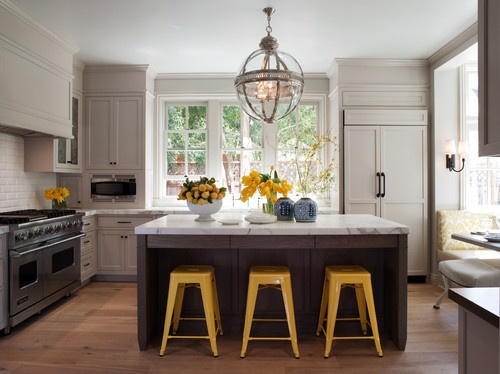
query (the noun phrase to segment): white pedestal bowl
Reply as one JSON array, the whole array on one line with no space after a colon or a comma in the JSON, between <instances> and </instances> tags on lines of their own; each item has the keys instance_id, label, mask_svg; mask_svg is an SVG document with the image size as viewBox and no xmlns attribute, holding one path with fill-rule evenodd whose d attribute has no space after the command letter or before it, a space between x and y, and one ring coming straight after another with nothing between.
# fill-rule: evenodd
<instances>
[{"instance_id":1,"label":"white pedestal bowl","mask_svg":"<svg viewBox=\"0 0 500 374\"><path fill-rule=\"evenodd\" d=\"M187 202L187 206L192 213L200 215L194 221L204 222L215 221L215 219L211 217L211 215L219 212L222 206L222 200L213 200L213 203L206 202L204 205L194 204Z\"/></svg>"}]
</instances>

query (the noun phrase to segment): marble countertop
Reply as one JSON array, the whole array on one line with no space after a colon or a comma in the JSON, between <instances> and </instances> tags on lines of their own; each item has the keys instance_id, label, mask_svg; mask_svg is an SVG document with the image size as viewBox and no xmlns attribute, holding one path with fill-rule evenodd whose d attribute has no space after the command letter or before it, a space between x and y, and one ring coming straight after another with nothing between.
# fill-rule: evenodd
<instances>
[{"instance_id":1,"label":"marble countertop","mask_svg":"<svg viewBox=\"0 0 500 374\"><path fill-rule=\"evenodd\" d=\"M204 222L195 221L196 215L189 214L165 216L136 227L134 233L149 235L170 235L174 234L193 235L326 235L362 235L409 234L409 227L401 224L371 215L359 214L353 214L345 215L341 214L319 215L316 222L303 223L292 221L279 221L267 224L255 224L244 221L244 214L220 213L212 216L218 220L229 219L241 219L240 223L236 225L224 225L218 221Z\"/></svg>"},{"instance_id":2,"label":"marble countertop","mask_svg":"<svg viewBox=\"0 0 500 374\"><path fill-rule=\"evenodd\" d=\"M480 288L482 287L477 287L473 288L453 288L449 290L449 298L461 306L475 314L487 322L498 328L499 328L500 314L500 288L496 287Z\"/></svg>"}]
</instances>

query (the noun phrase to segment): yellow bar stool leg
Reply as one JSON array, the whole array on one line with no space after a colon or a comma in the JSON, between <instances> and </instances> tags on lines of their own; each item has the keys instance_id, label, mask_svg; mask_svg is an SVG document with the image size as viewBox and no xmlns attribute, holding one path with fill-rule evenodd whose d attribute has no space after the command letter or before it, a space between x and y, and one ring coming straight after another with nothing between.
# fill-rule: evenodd
<instances>
[{"instance_id":1,"label":"yellow bar stool leg","mask_svg":"<svg viewBox=\"0 0 500 374\"><path fill-rule=\"evenodd\" d=\"M222 337L223 333L219 306L218 297L216 283L215 276L213 276L212 281L212 290L213 300L215 312L215 319L217 324L216 329L216 333L218 332Z\"/></svg>"},{"instance_id":2,"label":"yellow bar stool leg","mask_svg":"<svg viewBox=\"0 0 500 374\"><path fill-rule=\"evenodd\" d=\"M184 293L186 287L186 283L179 283L177 289L177 293L176 295L174 309L173 318L172 335L176 335L178 329L180 318L182 308Z\"/></svg>"},{"instance_id":3,"label":"yellow bar stool leg","mask_svg":"<svg viewBox=\"0 0 500 374\"><path fill-rule=\"evenodd\" d=\"M319 336L321 332L325 318L327 305L328 305L329 281L328 277L325 273L325 277L323 287L321 302L319 315L317 328L316 333L317 336Z\"/></svg>"},{"instance_id":4,"label":"yellow bar stool leg","mask_svg":"<svg viewBox=\"0 0 500 374\"><path fill-rule=\"evenodd\" d=\"M213 290L211 278L207 278L202 280L200 286L202 297L205 316L209 338L214 357L218 357L218 353L216 341L215 316L214 307L214 297L212 291Z\"/></svg>"},{"instance_id":5,"label":"yellow bar stool leg","mask_svg":"<svg viewBox=\"0 0 500 374\"><path fill-rule=\"evenodd\" d=\"M354 287L355 287L355 291L357 302L360 321L363 334L366 335L367 333L367 323L366 304L365 293L364 289L363 284L355 284Z\"/></svg>"},{"instance_id":6,"label":"yellow bar stool leg","mask_svg":"<svg viewBox=\"0 0 500 374\"><path fill-rule=\"evenodd\" d=\"M377 352L378 352L378 356L382 357L383 353L380 340L378 328L377 318L376 316L374 300L372 287L370 277L368 280L364 281L364 286L365 296L366 300L370 319L370 323L374 339Z\"/></svg>"},{"instance_id":7,"label":"yellow bar stool leg","mask_svg":"<svg viewBox=\"0 0 500 374\"><path fill-rule=\"evenodd\" d=\"M247 295L247 301L245 317L244 329L242 343L242 347L240 357L244 359L248 344L253 318L256 301L259 283L251 277L250 276Z\"/></svg>"},{"instance_id":8,"label":"yellow bar stool leg","mask_svg":"<svg viewBox=\"0 0 500 374\"><path fill-rule=\"evenodd\" d=\"M291 342L293 351L296 359L300 357L297 338L295 318L294 310L293 297L291 282L290 277L286 277L281 284L281 288L283 299L287 320L290 337Z\"/></svg>"},{"instance_id":9,"label":"yellow bar stool leg","mask_svg":"<svg viewBox=\"0 0 500 374\"><path fill-rule=\"evenodd\" d=\"M171 277L168 291L166 311L165 318L163 335L162 342L159 355L162 356L166 353L165 352L172 318L175 302L178 287L178 283Z\"/></svg>"},{"instance_id":10,"label":"yellow bar stool leg","mask_svg":"<svg viewBox=\"0 0 500 374\"><path fill-rule=\"evenodd\" d=\"M331 351L334 333L339 303L341 288L341 284L337 277L333 276L334 277L330 277L330 282L328 290L329 296L328 306L327 327L325 335L326 335L326 342L324 358L328 358Z\"/></svg>"}]
</instances>

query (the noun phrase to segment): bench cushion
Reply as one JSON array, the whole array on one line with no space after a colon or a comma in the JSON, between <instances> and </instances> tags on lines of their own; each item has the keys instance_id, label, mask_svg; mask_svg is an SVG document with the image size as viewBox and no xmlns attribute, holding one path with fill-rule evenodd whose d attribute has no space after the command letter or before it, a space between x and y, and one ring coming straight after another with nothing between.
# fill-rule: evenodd
<instances>
[{"instance_id":1,"label":"bench cushion","mask_svg":"<svg viewBox=\"0 0 500 374\"><path fill-rule=\"evenodd\" d=\"M443 261L439 263L439 271L454 283L466 287L500 287L500 270L487 264L480 260L474 259L467 260L455 260Z\"/></svg>"}]
</instances>

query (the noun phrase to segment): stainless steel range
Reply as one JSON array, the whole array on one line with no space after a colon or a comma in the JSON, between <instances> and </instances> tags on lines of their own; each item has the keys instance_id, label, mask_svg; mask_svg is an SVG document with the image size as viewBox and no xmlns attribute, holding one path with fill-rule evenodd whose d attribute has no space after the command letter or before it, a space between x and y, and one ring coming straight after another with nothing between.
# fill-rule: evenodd
<instances>
[{"instance_id":1,"label":"stainless steel range","mask_svg":"<svg viewBox=\"0 0 500 374\"><path fill-rule=\"evenodd\" d=\"M0 213L0 224L9 225L7 248L9 253L8 266L8 274L9 304L8 309L9 325L3 332L9 334L10 328L18 324L64 296L69 294L80 286L80 238L85 235L82 231L82 214L72 210L22 210L18 211Z\"/></svg>"}]
</instances>

